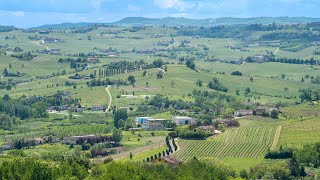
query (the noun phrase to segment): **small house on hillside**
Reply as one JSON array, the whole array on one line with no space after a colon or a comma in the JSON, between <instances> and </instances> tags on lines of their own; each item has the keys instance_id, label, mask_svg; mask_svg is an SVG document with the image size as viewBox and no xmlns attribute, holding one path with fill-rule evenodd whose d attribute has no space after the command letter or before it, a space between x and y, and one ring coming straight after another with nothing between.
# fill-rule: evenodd
<instances>
[{"instance_id":1,"label":"small house on hillside","mask_svg":"<svg viewBox=\"0 0 320 180\"><path fill-rule=\"evenodd\" d=\"M49 34L49 31L38 31L38 34Z\"/></svg>"},{"instance_id":2,"label":"small house on hillside","mask_svg":"<svg viewBox=\"0 0 320 180\"><path fill-rule=\"evenodd\" d=\"M94 111L100 111L104 110L104 107L100 105L92 105L91 110Z\"/></svg>"},{"instance_id":3,"label":"small house on hillside","mask_svg":"<svg viewBox=\"0 0 320 180\"><path fill-rule=\"evenodd\" d=\"M213 125L209 125L207 126L199 126L198 129L208 132L212 133L213 131L214 133L215 127Z\"/></svg>"},{"instance_id":4,"label":"small house on hillside","mask_svg":"<svg viewBox=\"0 0 320 180\"><path fill-rule=\"evenodd\" d=\"M258 106L255 111L256 111L256 115L262 115L264 113L269 113L271 109L270 107L266 106Z\"/></svg>"},{"instance_id":5,"label":"small house on hillside","mask_svg":"<svg viewBox=\"0 0 320 180\"><path fill-rule=\"evenodd\" d=\"M8 144L3 144L1 147L2 150L8 150L13 149L13 146L7 143Z\"/></svg>"},{"instance_id":6,"label":"small house on hillside","mask_svg":"<svg viewBox=\"0 0 320 180\"><path fill-rule=\"evenodd\" d=\"M253 111L251 110L247 110L243 109L245 110L239 110L234 112L234 116L239 117L245 116L249 116L253 115Z\"/></svg>"},{"instance_id":7,"label":"small house on hillside","mask_svg":"<svg viewBox=\"0 0 320 180\"><path fill-rule=\"evenodd\" d=\"M83 140L90 138L95 138L100 136L92 135L86 135L84 136L72 136L64 137L62 141L62 143L67 144L76 144L78 140L79 141L81 139L85 139Z\"/></svg>"},{"instance_id":8,"label":"small house on hillside","mask_svg":"<svg viewBox=\"0 0 320 180\"><path fill-rule=\"evenodd\" d=\"M49 52L49 54L54 55L61 55L61 53L60 49L51 49Z\"/></svg>"},{"instance_id":9,"label":"small house on hillside","mask_svg":"<svg viewBox=\"0 0 320 180\"><path fill-rule=\"evenodd\" d=\"M163 124L159 122L146 122L146 123L142 125L142 129L145 130L163 130L164 128L164 124Z\"/></svg>"},{"instance_id":10,"label":"small house on hillside","mask_svg":"<svg viewBox=\"0 0 320 180\"><path fill-rule=\"evenodd\" d=\"M225 125L227 127L239 127L239 122L236 120L226 119L222 119L220 120L216 120L214 123L214 124L216 127L221 124Z\"/></svg>"},{"instance_id":11,"label":"small house on hillside","mask_svg":"<svg viewBox=\"0 0 320 180\"><path fill-rule=\"evenodd\" d=\"M184 162L183 161L172 157L166 156L164 157L158 158L153 160L152 162L165 163L165 164L174 165L180 165Z\"/></svg>"},{"instance_id":12,"label":"small house on hillside","mask_svg":"<svg viewBox=\"0 0 320 180\"><path fill-rule=\"evenodd\" d=\"M147 119L151 119L153 117L137 117L136 119L136 123L139 124L143 124L147 122Z\"/></svg>"},{"instance_id":13,"label":"small house on hillside","mask_svg":"<svg viewBox=\"0 0 320 180\"><path fill-rule=\"evenodd\" d=\"M218 130L214 130L213 133L216 135L222 134L222 132Z\"/></svg>"},{"instance_id":14,"label":"small house on hillside","mask_svg":"<svg viewBox=\"0 0 320 180\"><path fill-rule=\"evenodd\" d=\"M34 138L35 144L37 145L45 143L45 140L42 138Z\"/></svg>"},{"instance_id":15,"label":"small house on hillside","mask_svg":"<svg viewBox=\"0 0 320 180\"><path fill-rule=\"evenodd\" d=\"M176 123L178 125L183 125L192 124L196 124L197 122L197 120L193 118L184 116L174 116L172 119L172 121Z\"/></svg>"}]
</instances>

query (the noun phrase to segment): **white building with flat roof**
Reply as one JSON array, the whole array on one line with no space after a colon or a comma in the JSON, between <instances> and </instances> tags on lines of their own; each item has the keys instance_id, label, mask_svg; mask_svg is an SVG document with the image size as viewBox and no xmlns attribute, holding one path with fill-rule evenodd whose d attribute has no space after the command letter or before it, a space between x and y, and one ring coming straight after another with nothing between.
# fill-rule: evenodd
<instances>
[{"instance_id":1,"label":"white building with flat roof","mask_svg":"<svg viewBox=\"0 0 320 180\"><path fill-rule=\"evenodd\" d=\"M172 121L176 123L178 125L194 124L198 123L197 122L197 120L193 118L184 116L173 116Z\"/></svg>"}]
</instances>

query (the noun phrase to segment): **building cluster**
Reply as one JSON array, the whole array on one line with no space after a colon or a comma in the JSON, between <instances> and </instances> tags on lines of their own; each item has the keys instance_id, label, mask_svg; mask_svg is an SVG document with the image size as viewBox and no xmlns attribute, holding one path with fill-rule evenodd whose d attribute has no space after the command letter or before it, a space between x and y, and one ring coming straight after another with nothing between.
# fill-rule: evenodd
<instances>
[{"instance_id":1,"label":"building cluster","mask_svg":"<svg viewBox=\"0 0 320 180\"><path fill-rule=\"evenodd\" d=\"M264 115L269 114L274 110L279 111L278 109L269 107L270 106L257 106L254 110L250 110L244 109L238 110L234 112L234 116L237 117L250 116L254 115L259 116L266 116Z\"/></svg>"},{"instance_id":2,"label":"building cluster","mask_svg":"<svg viewBox=\"0 0 320 180\"><path fill-rule=\"evenodd\" d=\"M193 118L184 116L174 116L173 115L172 120L160 119L158 119L150 117L137 117L136 120L136 124L142 128L140 129L147 130L164 130L165 128L165 124L169 122L173 122L178 125L182 125L195 124L197 123L197 120Z\"/></svg>"}]
</instances>

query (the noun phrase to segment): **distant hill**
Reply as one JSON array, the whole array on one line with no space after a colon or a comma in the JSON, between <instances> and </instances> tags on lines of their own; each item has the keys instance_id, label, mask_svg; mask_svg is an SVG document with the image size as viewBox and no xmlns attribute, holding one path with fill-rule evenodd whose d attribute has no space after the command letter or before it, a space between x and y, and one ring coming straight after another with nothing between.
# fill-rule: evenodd
<instances>
[{"instance_id":1,"label":"distant hill","mask_svg":"<svg viewBox=\"0 0 320 180\"><path fill-rule=\"evenodd\" d=\"M320 18L296 17L264 17L242 18L236 18L230 17L201 19L176 18L171 17L161 18L155 18L133 17L128 17L113 23L88 23L84 22L78 23L63 23L61 24L45 25L34 28L39 29L50 29L77 28L85 27L95 25L109 25L132 26L158 26L162 25L173 26L201 26L208 27L222 25L226 25L249 24L270 24L274 23L281 24L294 24L303 23L320 22Z\"/></svg>"},{"instance_id":2,"label":"distant hill","mask_svg":"<svg viewBox=\"0 0 320 180\"><path fill-rule=\"evenodd\" d=\"M188 26L203 26L210 27L208 26L226 25L249 24L270 24L274 23L283 24L293 24L304 23L319 22L320 18L295 17L265 17L243 18L237 18L227 17L212 19L213 18L205 19L198 19L178 18L174 18L170 17L164 18L151 18L133 17L129 17L113 23L112 24L118 25L131 25L142 26L140 25L149 26L147 25L154 26L158 26L164 24L168 26L181 26L179 25Z\"/></svg>"},{"instance_id":3,"label":"distant hill","mask_svg":"<svg viewBox=\"0 0 320 180\"><path fill-rule=\"evenodd\" d=\"M91 26L95 24L100 24L98 23L91 23L82 22L78 23L68 23L54 24L39 26L40 27L35 27L32 29L56 29L73 28L79 28L84 27Z\"/></svg>"},{"instance_id":4,"label":"distant hill","mask_svg":"<svg viewBox=\"0 0 320 180\"><path fill-rule=\"evenodd\" d=\"M0 32L8 32L18 29L16 27L12 26L1 26L0 24Z\"/></svg>"}]
</instances>

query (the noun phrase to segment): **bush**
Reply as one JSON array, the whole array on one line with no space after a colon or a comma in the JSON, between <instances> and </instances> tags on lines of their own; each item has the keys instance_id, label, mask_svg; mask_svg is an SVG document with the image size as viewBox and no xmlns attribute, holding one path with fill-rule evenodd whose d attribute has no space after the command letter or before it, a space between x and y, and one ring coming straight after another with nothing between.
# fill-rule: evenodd
<instances>
[{"instance_id":1,"label":"bush","mask_svg":"<svg viewBox=\"0 0 320 180\"><path fill-rule=\"evenodd\" d=\"M274 151L270 151L266 154L265 158L268 159L285 159L292 158L293 156L293 150L291 149L279 149L281 150Z\"/></svg>"},{"instance_id":2,"label":"bush","mask_svg":"<svg viewBox=\"0 0 320 180\"><path fill-rule=\"evenodd\" d=\"M243 76L243 74L239 71L234 71L230 74L232 75L237 76Z\"/></svg>"}]
</instances>

